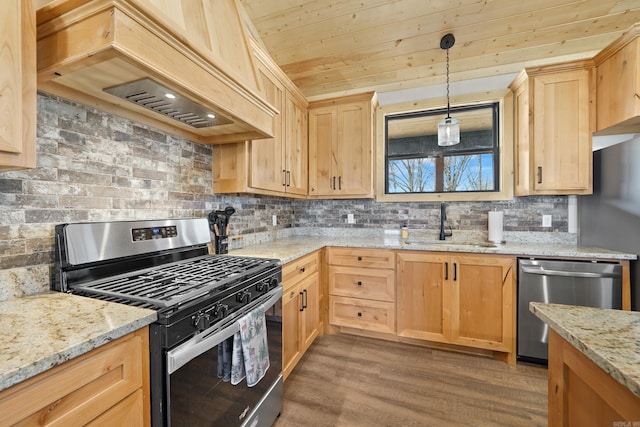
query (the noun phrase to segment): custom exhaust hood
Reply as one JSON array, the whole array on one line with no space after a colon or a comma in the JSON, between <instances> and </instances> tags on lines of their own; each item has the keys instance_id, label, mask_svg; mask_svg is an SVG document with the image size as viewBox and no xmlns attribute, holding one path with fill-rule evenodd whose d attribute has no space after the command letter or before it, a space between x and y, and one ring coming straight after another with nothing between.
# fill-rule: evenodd
<instances>
[{"instance_id":1,"label":"custom exhaust hood","mask_svg":"<svg viewBox=\"0 0 640 427\"><path fill-rule=\"evenodd\" d=\"M51 0L37 10L38 89L65 98L77 101L202 143L217 144L273 137L273 118L279 112L261 97L255 65L237 0L199 0L168 2L161 0Z\"/></svg>"}]
</instances>

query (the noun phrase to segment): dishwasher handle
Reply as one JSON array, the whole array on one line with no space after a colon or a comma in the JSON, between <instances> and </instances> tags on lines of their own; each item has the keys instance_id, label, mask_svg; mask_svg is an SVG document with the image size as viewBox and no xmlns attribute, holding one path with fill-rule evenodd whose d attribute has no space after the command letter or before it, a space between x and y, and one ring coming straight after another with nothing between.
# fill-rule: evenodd
<instances>
[{"instance_id":1,"label":"dishwasher handle","mask_svg":"<svg viewBox=\"0 0 640 427\"><path fill-rule=\"evenodd\" d=\"M521 266L521 271L525 273L547 276L577 277L584 278L617 278L621 277L621 273L611 272L601 272L597 273L591 272L578 272L574 271L552 270L547 270L540 268L533 268L529 267Z\"/></svg>"}]
</instances>

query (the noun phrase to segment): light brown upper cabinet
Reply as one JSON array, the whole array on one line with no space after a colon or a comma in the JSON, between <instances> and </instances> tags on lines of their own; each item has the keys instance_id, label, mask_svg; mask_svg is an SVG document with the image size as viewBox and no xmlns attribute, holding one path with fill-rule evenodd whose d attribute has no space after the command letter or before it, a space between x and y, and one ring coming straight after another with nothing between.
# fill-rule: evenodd
<instances>
[{"instance_id":1,"label":"light brown upper cabinet","mask_svg":"<svg viewBox=\"0 0 640 427\"><path fill-rule=\"evenodd\" d=\"M307 103L305 98L272 61L260 49L254 48L262 94L268 102L280 112L274 118L273 129L274 137L235 144L214 146L213 153L214 193L249 193L275 195L285 195L293 197L306 197L308 178L308 134Z\"/></svg>"},{"instance_id":2,"label":"light brown upper cabinet","mask_svg":"<svg viewBox=\"0 0 640 427\"><path fill-rule=\"evenodd\" d=\"M377 101L375 93L371 92L363 94L331 99L309 103L309 198L373 198L373 119Z\"/></svg>"},{"instance_id":3,"label":"light brown upper cabinet","mask_svg":"<svg viewBox=\"0 0 640 427\"><path fill-rule=\"evenodd\" d=\"M640 132L640 37L640 23L633 26L622 36L604 49L594 58L597 68L597 131L599 135Z\"/></svg>"},{"instance_id":4,"label":"light brown upper cabinet","mask_svg":"<svg viewBox=\"0 0 640 427\"><path fill-rule=\"evenodd\" d=\"M0 171L30 168L36 167L36 121L37 115L36 100L36 31L35 14L32 0L4 2L0 21Z\"/></svg>"},{"instance_id":5,"label":"light brown upper cabinet","mask_svg":"<svg viewBox=\"0 0 640 427\"><path fill-rule=\"evenodd\" d=\"M514 93L515 173L515 196L538 195L592 194L592 134L595 127L595 68L591 60L585 60L524 69L509 86Z\"/></svg>"}]
</instances>

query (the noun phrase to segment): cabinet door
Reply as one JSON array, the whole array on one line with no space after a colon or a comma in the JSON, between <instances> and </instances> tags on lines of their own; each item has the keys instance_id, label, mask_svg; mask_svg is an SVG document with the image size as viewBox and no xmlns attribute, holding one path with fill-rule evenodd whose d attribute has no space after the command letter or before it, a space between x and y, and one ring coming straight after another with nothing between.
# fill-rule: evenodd
<instances>
[{"instance_id":1,"label":"cabinet door","mask_svg":"<svg viewBox=\"0 0 640 427\"><path fill-rule=\"evenodd\" d=\"M283 367L283 375L285 379L293 369L298 360L301 356L301 332L299 319L302 308L302 298L300 292L300 286L296 286L284 292L282 299L283 333L282 339L283 345L282 365Z\"/></svg>"},{"instance_id":2,"label":"cabinet door","mask_svg":"<svg viewBox=\"0 0 640 427\"><path fill-rule=\"evenodd\" d=\"M36 119L37 115L36 100L36 32L35 13L32 0L4 2L0 16L0 105L0 171L28 168L36 167Z\"/></svg>"},{"instance_id":3,"label":"cabinet door","mask_svg":"<svg viewBox=\"0 0 640 427\"><path fill-rule=\"evenodd\" d=\"M460 255L451 257L453 269L451 278L451 341L456 344L500 351L512 352L514 344L514 313L515 308L514 295L515 284L513 269L515 261L511 256L478 255Z\"/></svg>"},{"instance_id":4,"label":"cabinet door","mask_svg":"<svg viewBox=\"0 0 640 427\"><path fill-rule=\"evenodd\" d=\"M337 159L338 127L337 110L334 106L309 110L309 196L330 196L335 194L334 185L337 179L336 173L337 169Z\"/></svg>"},{"instance_id":5,"label":"cabinet door","mask_svg":"<svg viewBox=\"0 0 640 427\"><path fill-rule=\"evenodd\" d=\"M637 132L640 113L640 38L636 38L597 66L597 131L601 131L615 126L615 132L622 133L633 133Z\"/></svg>"},{"instance_id":6,"label":"cabinet door","mask_svg":"<svg viewBox=\"0 0 640 427\"><path fill-rule=\"evenodd\" d=\"M286 153L285 159L286 173L286 192L292 194L307 195L308 181L308 124L306 106L302 104L287 92L286 96L285 117L285 129Z\"/></svg>"},{"instance_id":7,"label":"cabinet door","mask_svg":"<svg viewBox=\"0 0 640 427\"><path fill-rule=\"evenodd\" d=\"M270 138L251 141L250 162L249 187L266 190L281 192L285 191L285 171L283 121L283 116L285 104L285 90L273 74L262 65L257 68L261 78L263 96L281 113L274 116L273 121L274 138Z\"/></svg>"},{"instance_id":8,"label":"cabinet door","mask_svg":"<svg viewBox=\"0 0 640 427\"><path fill-rule=\"evenodd\" d=\"M530 162L531 156L529 134L529 81L525 79L514 90L514 129L516 133L515 137L514 158L514 191L516 196L524 196L530 194Z\"/></svg>"},{"instance_id":9,"label":"cabinet door","mask_svg":"<svg viewBox=\"0 0 640 427\"><path fill-rule=\"evenodd\" d=\"M319 285L318 274L315 274L305 280L301 285L301 294L303 311L301 313L301 338L302 352L306 351L313 341L318 335L318 330L320 322L319 297Z\"/></svg>"},{"instance_id":10,"label":"cabinet door","mask_svg":"<svg viewBox=\"0 0 640 427\"><path fill-rule=\"evenodd\" d=\"M338 168L335 174L338 176L337 191L341 196L361 196L372 195L372 169L371 165L372 159L372 123L370 102L359 102L351 104L338 106L337 116L338 122L338 141L337 148Z\"/></svg>"},{"instance_id":11,"label":"cabinet door","mask_svg":"<svg viewBox=\"0 0 640 427\"><path fill-rule=\"evenodd\" d=\"M591 146L591 70L575 70L535 76L532 80L533 88L533 136L534 140L533 187L537 194L591 194L592 181L591 162L592 151Z\"/></svg>"},{"instance_id":12,"label":"cabinet door","mask_svg":"<svg viewBox=\"0 0 640 427\"><path fill-rule=\"evenodd\" d=\"M419 252L399 252L397 254L397 334L401 336L432 341L447 342L449 333L449 287L446 282L452 273L448 255L442 254L430 254Z\"/></svg>"}]
</instances>

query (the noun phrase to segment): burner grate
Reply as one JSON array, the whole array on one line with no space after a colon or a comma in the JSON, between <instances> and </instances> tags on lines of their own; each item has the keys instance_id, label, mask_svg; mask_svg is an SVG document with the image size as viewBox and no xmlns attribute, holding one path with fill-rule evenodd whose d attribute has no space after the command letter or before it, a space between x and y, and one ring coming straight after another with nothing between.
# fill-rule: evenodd
<instances>
[{"instance_id":1,"label":"burner grate","mask_svg":"<svg viewBox=\"0 0 640 427\"><path fill-rule=\"evenodd\" d=\"M273 265L276 261L268 259L251 258L215 255L201 257L189 260L181 261L128 274L88 283L75 287L74 290L149 304L159 307L172 307L184 303L218 288L222 289L239 278L250 277L257 274Z\"/></svg>"}]
</instances>

